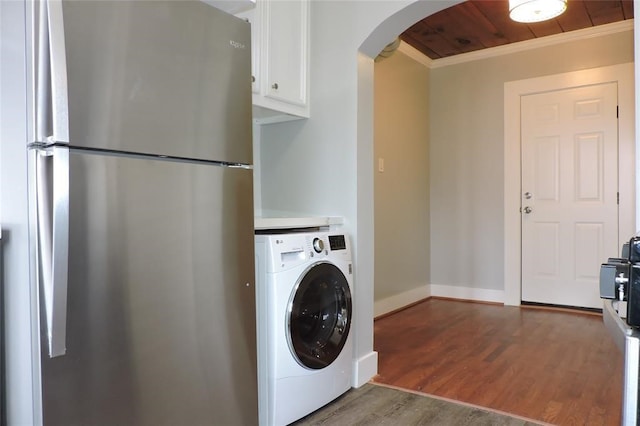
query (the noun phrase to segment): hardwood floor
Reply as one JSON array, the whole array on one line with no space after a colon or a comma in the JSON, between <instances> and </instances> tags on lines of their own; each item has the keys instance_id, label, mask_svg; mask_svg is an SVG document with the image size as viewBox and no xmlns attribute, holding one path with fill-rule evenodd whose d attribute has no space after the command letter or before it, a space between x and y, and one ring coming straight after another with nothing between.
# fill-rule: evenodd
<instances>
[{"instance_id":1,"label":"hardwood floor","mask_svg":"<svg viewBox=\"0 0 640 426\"><path fill-rule=\"evenodd\" d=\"M619 425L621 420L622 377L623 357L604 327L601 315L504 306L437 299L429 299L397 313L376 320L374 327L374 348L379 354L379 374L374 381L482 406L558 425Z\"/></svg>"}]
</instances>

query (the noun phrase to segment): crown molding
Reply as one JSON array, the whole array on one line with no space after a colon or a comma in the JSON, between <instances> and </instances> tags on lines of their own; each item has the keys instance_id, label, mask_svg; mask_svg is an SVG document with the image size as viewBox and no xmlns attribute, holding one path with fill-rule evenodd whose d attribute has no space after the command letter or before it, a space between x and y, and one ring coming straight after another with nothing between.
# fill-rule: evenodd
<instances>
[{"instance_id":1,"label":"crown molding","mask_svg":"<svg viewBox=\"0 0 640 426\"><path fill-rule=\"evenodd\" d=\"M425 66L432 69L500 56L518 52L540 48L573 41L588 39L627 31L633 31L634 25L634 19L631 19L622 21L554 35L524 41L470 52L448 57L433 60L403 41L398 50Z\"/></svg>"},{"instance_id":2,"label":"crown molding","mask_svg":"<svg viewBox=\"0 0 640 426\"><path fill-rule=\"evenodd\" d=\"M397 50L404 54L408 56L415 61L423 65L428 68L431 68L434 60L430 58L412 46L402 40Z\"/></svg>"}]
</instances>

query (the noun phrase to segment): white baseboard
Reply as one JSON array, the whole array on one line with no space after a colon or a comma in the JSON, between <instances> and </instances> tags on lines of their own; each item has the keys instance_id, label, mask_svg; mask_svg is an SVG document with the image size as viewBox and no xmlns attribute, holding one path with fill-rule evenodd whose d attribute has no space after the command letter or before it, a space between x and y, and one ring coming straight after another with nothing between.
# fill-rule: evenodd
<instances>
[{"instance_id":1,"label":"white baseboard","mask_svg":"<svg viewBox=\"0 0 640 426\"><path fill-rule=\"evenodd\" d=\"M377 374L378 358L378 352L372 351L366 355L353 361L353 366L352 387L357 388L365 384Z\"/></svg>"},{"instance_id":2,"label":"white baseboard","mask_svg":"<svg viewBox=\"0 0 640 426\"><path fill-rule=\"evenodd\" d=\"M442 297L488 302L504 303L504 290L483 289L479 288L453 286L445 285L431 284L430 287L431 296L438 297Z\"/></svg>"},{"instance_id":3,"label":"white baseboard","mask_svg":"<svg viewBox=\"0 0 640 426\"><path fill-rule=\"evenodd\" d=\"M374 318L401 308L426 298L432 295L430 289L430 285L424 285L417 288L406 291L402 293L379 300L374 302Z\"/></svg>"},{"instance_id":4,"label":"white baseboard","mask_svg":"<svg viewBox=\"0 0 640 426\"><path fill-rule=\"evenodd\" d=\"M404 307L432 296L487 302L504 303L505 294L504 290L497 290L445 285L431 284L421 286L417 288L379 300L374 302L374 318Z\"/></svg>"}]
</instances>

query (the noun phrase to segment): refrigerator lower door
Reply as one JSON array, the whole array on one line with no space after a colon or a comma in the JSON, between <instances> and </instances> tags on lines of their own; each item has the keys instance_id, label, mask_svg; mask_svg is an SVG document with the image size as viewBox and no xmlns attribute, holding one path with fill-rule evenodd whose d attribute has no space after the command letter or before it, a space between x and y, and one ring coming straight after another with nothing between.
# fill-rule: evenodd
<instances>
[{"instance_id":1,"label":"refrigerator lower door","mask_svg":"<svg viewBox=\"0 0 640 426\"><path fill-rule=\"evenodd\" d=\"M66 333L66 355L50 358L44 333L41 342L42 399L44 424L123 425L188 425L211 424L246 425L257 424L257 404L252 185L252 170L211 165L92 154L71 150L69 154L69 244ZM42 328L46 330L45 317L41 306Z\"/></svg>"}]
</instances>

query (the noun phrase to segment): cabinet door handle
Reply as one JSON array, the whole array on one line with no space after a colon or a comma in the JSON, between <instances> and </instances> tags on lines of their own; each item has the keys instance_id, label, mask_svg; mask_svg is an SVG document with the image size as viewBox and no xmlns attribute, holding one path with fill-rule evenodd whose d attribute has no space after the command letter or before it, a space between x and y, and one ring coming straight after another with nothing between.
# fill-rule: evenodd
<instances>
[{"instance_id":1,"label":"cabinet door handle","mask_svg":"<svg viewBox=\"0 0 640 426\"><path fill-rule=\"evenodd\" d=\"M278 90L278 86L279 87L277 83L273 83L275 84L272 84L272 89L277 90Z\"/></svg>"}]
</instances>

